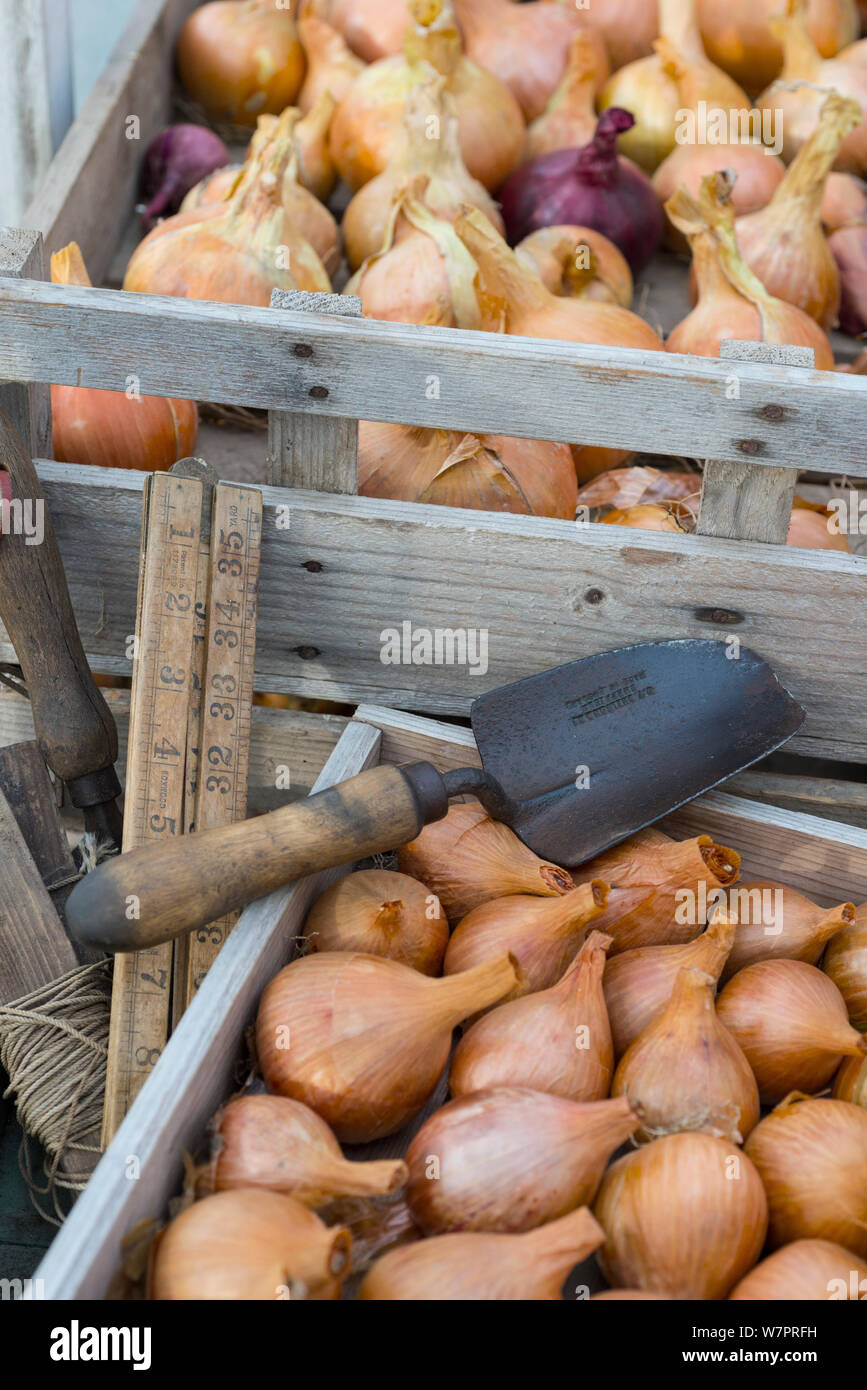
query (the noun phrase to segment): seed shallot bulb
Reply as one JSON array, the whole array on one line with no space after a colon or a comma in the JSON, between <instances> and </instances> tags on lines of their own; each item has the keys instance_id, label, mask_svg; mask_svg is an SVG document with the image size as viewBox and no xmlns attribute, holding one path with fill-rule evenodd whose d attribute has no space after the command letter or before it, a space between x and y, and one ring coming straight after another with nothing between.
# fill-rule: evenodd
<instances>
[{"instance_id":1,"label":"seed shallot bulb","mask_svg":"<svg viewBox=\"0 0 867 1390\"><path fill-rule=\"evenodd\" d=\"M577 1101L602 1100L608 1096L614 1067L612 1040L601 984L610 938L593 931L556 985L491 1009L465 1033L453 1057L448 1079L453 1098L502 1085L527 1087Z\"/></svg>"},{"instance_id":2,"label":"seed shallot bulb","mask_svg":"<svg viewBox=\"0 0 867 1390\"><path fill-rule=\"evenodd\" d=\"M448 1060L453 1028L466 1017L506 996L517 984L516 968L506 954L449 979L432 979L400 963L372 955L333 951L299 958L279 972L263 992L257 1020L257 1048L263 1075L270 1090L307 1104L328 1123L342 1142L363 1143L395 1132L418 1112L431 1094Z\"/></svg>"},{"instance_id":3,"label":"seed shallot bulb","mask_svg":"<svg viewBox=\"0 0 867 1390\"><path fill-rule=\"evenodd\" d=\"M856 1056L845 1059L834 1079L832 1094L834 1099L842 1100L867 1108L867 1058Z\"/></svg>"},{"instance_id":4,"label":"seed shallot bulb","mask_svg":"<svg viewBox=\"0 0 867 1390\"><path fill-rule=\"evenodd\" d=\"M630 309L633 297L633 279L628 263L616 246L600 233L590 228L570 225L542 228L521 241L515 248L516 256L534 268L549 291L556 296L591 299L614 304Z\"/></svg>"},{"instance_id":5,"label":"seed shallot bulb","mask_svg":"<svg viewBox=\"0 0 867 1390\"><path fill-rule=\"evenodd\" d=\"M419 197L426 208L438 217L453 223L464 202L478 208L500 232L503 228L498 206L482 184L471 176L462 158L454 99L445 88L445 78L433 74L430 81L421 83L410 91L404 108L402 141L395 148L385 169L360 188L347 207L341 226L349 265L355 270L369 257L382 251L388 233L391 210L395 198L410 179L422 175L428 179Z\"/></svg>"},{"instance_id":6,"label":"seed shallot bulb","mask_svg":"<svg viewBox=\"0 0 867 1390\"><path fill-rule=\"evenodd\" d=\"M497 957L506 949L510 952L516 964L517 983L510 999L549 988L559 979L585 937L587 927L604 909L608 893L608 884L598 878L577 887L564 897L552 898L514 895L483 904L462 919L451 935L446 951L444 969L446 975L457 974Z\"/></svg>"},{"instance_id":7,"label":"seed shallot bulb","mask_svg":"<svg viewBox=\"0 0 867 1390\"><path fill-rule=\"evenodd\" d=\"M817 968L798 960L764 960L740 970L727 984L718 998L719 1017L741 1046L758 1081L762 1102L773 1106L791 1091L818 1092L827 1085L845 1056L867 1055L867 1039L850 1026L843 998L833 983Z\"/></svg>"},{"instance_id":8,"label":"seed shallot bulb","mask_svg":"<svg viewBox=\"0 0 867 1390\"><path fill-rule=\"evenodd\" d=\"M571 450L566 444L487 435L467 435L445 430L361 421L359 431L359 494L497 512L544 516L573 521L577 499L577 483Z\"/></svg>"},{"instance_id":9,"label":"seed shallot bulb","mask_svg":"<svg viewBox=\"0 0 867 1390\"><path fill-rule=\"evenodd\" d=\"M767 1193L770 1214L769 1243L772 1249L806 1237L834 1241L863 1259L867 1259L867 1110L840 1100L814 1099L791 1095L761 1121L747 1141L746 1151L758 1170Z\"/></svg>"},{"instance_id":10,"label":"seed shallot bulb","mask_svg":"<svg viewBox=\"0 0 867 1390\"><path fill-rule=\"evenodd\" d=\"M585 1206L554 1221L520 1234L462 1233L437 1236L388 1252L370 1269L359 1290L361 1300L394 1301L554 1301L562 1298L562 1287L571 1270L599 1248L605 1234Z\"/></svg>"},{"instance_id":11,"label":"seed shallot bulb","mask_svg":"<svg viewBox=\"0 0 867 1390\"><path fill-rule=\"evenodd\" d=\"M364 71L365 63L352 52L339 32L314 13L301 12L297 22L299 37L307 59L307 71L297 99L298 108L305 114L313 108L323 93L329 93L335 102L341 101L359 75Z\"/></svg>"},{"instance_id":12,"label":"seed shallot bulb","mask_svg":"<svg viewBox=\"0 0 867 1390\"><path fill-rule=\"evenodd\" d=\"M279 113L293 102L304 77L305 59L291 10L275 6L274 0L214 0L195 9L180 32L176 54L179 77L190 96L202 105L211 119L252 126L261 112Z\"/></svg>"},{"instance_id":13,"label":"seed shallot bulb","mask_svg":"<svg viewBox=\"0 0 867 1390\"><path fill-rule=\"evenodd\" d=\"M755 93L769 85L780 74L784 54L772 22L785 9L780 0L698 0L698 15L704 45L710 58L742 84L747 91ZM857 36L857 21L852 0L809 0L807 11L807 30L823 57L830 58Z\"/></svg>"},{"instance_id":14,"label":"seed shallot bulb","mask_svg":"<svg viewBox=\"0 0 867 1390\"><path fill-rule=\"evenodd\" d=\"M385 957L399 962L430 976L439 976L449 933L446 917L437 897L418 881L406 875L386 870L364 870L346 875L319 897L308 915L304 931L312 952L356 951Z\"/></svg>"},{"instance_id":15,"label":"seed shallot bulb","mask_svg":"<svg viewBox=\"0 0 867 1390\"><path fill-rule=\"evenodd\" d=\"M731 918L737 925L734 943L722 977L723 983L745 967L762 960L782 958L817 964L826 946L834 937L855 920L855 906L850 902L829 909L824 909L790 887L769 881L747 881L728 891L728 906Z\"/></svg>"},{"instance_id":16,"label":"seed shallot bulb","mask_svg":"<svg viewBox=\"0 0 867 1390\"><path fill-rule=\"evenodd\" d=\"M840 991L846 1004L850 1021L860 1031L867 1032L867 904L862 904L856 910L854 924L837 934L828 945L823 962L823 969Z\"/></svg>"},{"instance_id":17,"label":"seed shallot bulb","mask_svg":"<svg viewBox=\"0 0 867 1390\"><path fill-rule=\"evenodd\" d=\"M680 1300L722 1300L756 1262L764 1244L768 1221L768 1204L759 1173L749 1158L726 1141L700 1132L668 1135L616 1161L605 1173L593 1211L606 1233L606 1243L596 1254L606 1279L613 1285L661 1293Z\"/></svg>"},{"instance_id":18,"label":"seed shallot bulb","mask_svg":"<svg viewBox=\"0 0 867 1390\"><path fill-rule=\"evenodd\" d=\"M673 225L688 239L693 256L698 294L698 306L673 330L665 344L669 352L718 357L721 342L730 339L798 345L814 349L816 369L832 371L835 363L828 338L819 326L800 309L772 296L740 255L735 234L730 179L723 173L704 179L698 200L679 188L665 206Z\"/></svg>"},{"instance_id":19,"label":"seed shallot bulb","mask_svg":"<svg viewBox=\"0 0 867 1390\"><path fill-rule=\"evenodd\" d=\"M143 471L166 471L180 459L190 456L194 451L198 430L198 410L194 401L142 395L131 397L122 391L54 384L50 387L54 456L58 461L97 466L135 469ZM91 284L78 243L72 243L51 255L51 283L87 287Z\"/></svg>"},{"instance_id":20,"label":"seed shallot bulb","mask_svg":"<svg viewBox=\"0 0 867 1390\"><path fill-rule=\"evenodd\" d=\"M784 179L765 208L736 220L736 237L742 257L772 295L796 305L827 330L836 324L840 302L840 275L821 222L821 207L824 185L845 136L858 126L862 115L859 103L831 92L822 107L818 125L799 150Z\"/></svg>"},{"instance_id":21,"label":"seed shallot bulb","mask_svg":"<svg viewBox=\"0 0 867 1390\"><path fill-rule=\"evenodd\" d=\"M350 1237L345 1227L327 1227L315 1213L291 1196L271 1191L243 1189L215 1193L188 1207L169 1224L155 1246L149 1294L153 1300L224 1300L337 1299L349 1263Z\"/></svg>"},{"instance_id":22,"label":"seed shallot bulb","mask_svg":"<svg viewBox=\"0 0 867 1390\"><path fill-rule=\"evenodd\" d=\"M425 827L415 839L398 850L398 869L418 879L437 895L452 926L484 902L514 894L530 894L545 897L558 897L575 889L575 883L566 871L541 859L522 842L508 826L493 819L477 800L451 803L445 818Z\"/></svg>"},{"instance_id":23,"label":"seed shallot bulb","mask_svg":"<svg viewBox=\"0 0 867 1390\"><path fill-rule=\"evenodd\" d=\"M400 52L405 31L410 21L405 0L315 0L309 8L324 18L342 34L352 51L367 63L372 63L381 58Z\"/></svg>"},{"instance_id":24,"label":"seed shallot bulb","mask_svg":"<svg viewBox=\"0 0 867 1390\"><path fill-rule=\"evenodd\" d=\"M695 969L718 980L734 939L734 926L719 912L702 934L686 944L653 946L624 951L606 964L603 984L615 1055L619 1059L652 1022L659 1018L671 997L676 978L682 969Z\"/></svg>"},{"instance_id":25,"label":"seed shallot bulb","mask_svg":"<svg viewBox=\"0 0 867 1390\"><path fill-rule=\"evenodd\" d=\"M826 180L821 209L822 222L828 234L845 227L855 225L863 225L867 220L867 183L852 175L832 171Z\"/></svg>"},{"instance_id":26,"label":"seed shallot bulb","mask_svg":"<svg viewBox=\"0 0 867 1390\"><path fill-rule=\"evenodd\" d=\"M647 530L686 533L687 528L681 524L673 509L661 505L643 504L624 509L614 509L602 518L601 524L615 525Z\"/></svg>"},{"instance_id":27,"label":"seed shallot bulb","mask_svg":"<svg viewBox=\"0 0 867 1390\"><path fill-rule=\"evenodd\" d=\"M729 1301L826 1301L861 1300L867 1292L867 1263L839 1245L827 1240L805 1239L792 1242L762 1261L736 1285L729 1296Z\"/></svg>"},{"instance_id":28,"label":"seed shallot bulb","mask_svg":"<svg viewBox=\"0 0 867 1390\"><path fill-rule=\"evenodd\" d=\"M592 1200L610 1156L635 1130L639 1119L625 1098L582 1103L522 1087L501 1087L482 1091L446 1104L426 1121L411 1143L406 1158L411 1173L406 1197L417 1223L428 1235L463 1230L517 1232L531 1229Z\"/></svg>"},{"instance_id":29,"label":"seed shallot bulb","mask_svg":"<svg viewBox=\"0 0 867 1390\"><path fill-rule=\"evenodd\" d=\"M406 97L417 84L430 81L435 71L441 73L455 102L462 156L469 173L491 191L498 187L521 159L525 137L525 124L519 104L505 83L467 57L447 0L408 0L413 23L406 29L402 53L372 63L357 79L337 107L330 130L330 148L335 163L345 182L355 191L385 168L402 139L401 122Z\"/></svg>"},{"instance_id":30,"label":"seed shallot bulb","mask_svg":"<svg viewBox=\"0 0 867 1390\"><path fill-rule=\"evenodd\" d=\"M596 128L595 95L597 86L598 50L594 35L585 30L576 33L571 41L565 72L544 111L531 122L528 128L524 157L525 161L553 151L584 146L592 139Z\"/></svg>"},{"instance_id":31,"label":"seed shallot bulb","mask_svg":"<svg viewBox=\"0 0 867 1390\"><path fill-rule=\"evenodd\" d=\"M767 145L739 142L732 144L678 144L656 170L652 179L654 189L663 204L682 186L694 198L698 197L703 179L723 168L737 175L731 197L736 218L766 207L785 176L786 167ZM684 236L668 221L665 240L677 252L688 252L688 244Z\"/></svg>"},{"instance_id":32,"label":"seed shallot bulb","mask_svg":"<svg viewBox=\"0 0 867 1390\"><path fill-rule=\"evenodd\" d=\"M613 69L617 70L652 52L652 45L659 32L659 19L658 0L606 0L602 5L588 5L583 12L589 25L601 34L606 44Z\"/></svg>"},{"instance_id":33,"label":"seed shallot bulb","mask_svg":"<svg viewBox=\"0 0 867 1390\"><path fill-rule=\"evenodd\" d=\"M705 1132L739 1145L758 1121L760 1112L758 1089L748 1061L730 1032L720 1022L714 1006L715 978L699 970L680 969L667 1005L630 1046L617 1067L612 1086L612 1096L626 1095L643 1117L634 1140L644 1142L684 1130Z\"/></svg>"},{"instance_id":34,"label":"seed shallot bulb","mask_svg":"<svg viewBox=\"0 0 867 1390\"><path fill-rule=\"evenodd\" d=\"M200 1186L210 1191L259 1188L289 1194L312 1208L343 1196L381 1196L393 1194L403 1187L409 1174L404 1162L393 1160L347 1161L327 1124L306 1105L282 1096L249 1094L233 1099L218 1113L212 1124L212 1156Z\"/></svg>"}]
</instances>

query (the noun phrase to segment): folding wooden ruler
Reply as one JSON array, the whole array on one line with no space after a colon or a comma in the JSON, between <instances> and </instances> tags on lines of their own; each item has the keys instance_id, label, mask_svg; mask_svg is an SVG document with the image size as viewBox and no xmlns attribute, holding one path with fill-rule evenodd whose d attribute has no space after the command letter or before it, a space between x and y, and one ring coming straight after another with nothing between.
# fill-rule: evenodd
<instances>
[{"instance_id":1,"label":"folding wooden ruler","mask_svg":"<svg viewBox=\"0 0 867 1390\"><path fill-rule=\"evenodd\" d=\"M153 840L245 818L261 534L261 494L255 489L171 473L151 475L145 485L125 804L123 851ZM174 943L115 958L103 1133L104 1146L110 1141L160 1055L173 1022L178 1020L235 921L228 917ZM144 880L125 908L134 916L148 891Z\"/></svg>"}]
</instances>

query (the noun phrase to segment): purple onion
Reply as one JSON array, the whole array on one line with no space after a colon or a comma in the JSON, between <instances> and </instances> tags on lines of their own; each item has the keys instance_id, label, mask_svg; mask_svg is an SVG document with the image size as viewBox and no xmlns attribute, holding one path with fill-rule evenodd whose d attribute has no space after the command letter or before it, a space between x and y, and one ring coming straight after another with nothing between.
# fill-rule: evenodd
<instances>
[{"instance_id":1,"label":"purple onion","mask_svg":"<svg viewBox=\"0 0 867 1390\"><path fill-rule=\"evenodd\" d=\"M662 205L646 174L629 161L617 155L616 137L636 124L632 114L614 106L601 113L592 142L581 148L555 151L530 160L511 175L498 194L510 244L515 245L531 233L547 226L578 225L596 230L613 242L626 258L634 275L650 261L662 241L665 223Z\"/></svg>"},{"instance_id":2,"label":"purple onion","mask_svg":"<svg viewBox=\"0 0 867 1390\"><path fill-rule=\"evenodd\" d=\"M159 219L176 212L187 193L205 177L230 162L229 152L220 138L205 126L183 123L167 127L156 135L145 152L140 184L141 192L147 203L142 213L142 225L145 232L149 231Z\"/></svg>"}]
</instances>

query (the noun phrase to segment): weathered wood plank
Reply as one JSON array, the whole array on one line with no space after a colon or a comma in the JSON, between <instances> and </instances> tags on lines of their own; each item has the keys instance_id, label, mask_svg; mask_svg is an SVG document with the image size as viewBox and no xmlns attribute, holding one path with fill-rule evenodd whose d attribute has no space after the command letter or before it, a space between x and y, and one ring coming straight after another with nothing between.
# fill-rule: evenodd
<instances>
[{"instance_id":1,"label":"weathered wood plank","mask_svg":"<svg viewBox=\"0 0 867 1390\"><path fill-rule=\"evenodd\" d=\"M731 366L716 359L600 347L311 314L276 313L269 309L0 280L0 372L16 380L44 380L123 390L132 355L142 391L287 411L390 421L719 459L747 459L754 464L846 471L851 477L867 476L867 436L862 428L867 381L857 376L747 363L739 368L740 399L728 400L725 389Z\"/></svg>"},{"instance_id":2,"label":"weathered wood plank","mask_svg":"<svg viewBox=\"0 0 867 1390\"><path fill-rule=\"evenodd\" d=\"M0 408L11 420L31 456L53 457L50 392L47 384L34 381L0 380ZM0 276L34 281L45 280L47 272L46 258L42 237L36 232L0 227Z\"/></svg>"},{"instance_id":3,"label":"weathered wood plank","mask_svg":"<svg viewBox=\"0 0 867 1390\"><path fill-rule=\"evenodd\" d=\"M357 494L358 434L358 419L313 415L306 411L295 413L271 411L269 415L268 462L268 482L276 486L305 488L316 491ZM336 317L362 317L361 300L355 296L319 294L273 290L271 300L271 309L301 313L317 312Z\"/></svg>"},{"instance_id":4,"label":"weathered wood plank","mask_svg":"<svg viewBox=\"0 0 867 1390\"><path fill-rule=\"evenodd\" d=\"M0 1002L7 1003L17 1000L75 968L79 963L5 796L0 792L0 929Z\"/></svg>"},{"instance_id":5,"label":"weathered wood plank","mask_svg":"<svg viewBox=\"0 0 867 1390\"><path fill-rule=\"evenodd\" d=\"M79 242L93 282L97 285L105 275L128 209L136 200L138 169L148 141L171 118L174 44L178 31L198 0L139 0L104 70L53 159L40 189L23 216L24 225L42 232L49 254L74 239Z\"/></svg>"},{"instance_id":6,"label":"weathered wood plank","mask_svg":"<svg viewBox=\"0 0 867 1390\"><path fill-rule=\"evenodd\" d=\"M28 738L0 747L0 787L16 820L42 879L48 889L75 876L77 871L58 814L54 787L36 741ZM21 697L8 692L12 698L30 707Z\"/></svg>"},{"instance_id":7,"label":"weathered wood plank","mask_svg":"<svg viewBox=\"0 0 867 1390\"><path fill-rule=\"evenodd\" d=\"M787 539L798 473L794 467L771 468L738 461L708 459L705 463L696 534L748 541L758 541L784 545ZM812 349L768 343L725 341L720 346L719 358L739 365L731 375L738 379L741 362L749 362L807 368L814 368L815 355Z\"/></svg>"},{"instance_id":8,"label":"weathered wood plank","mask_svg":"<svg viewBox=\"0 0 867 1390\"><path fill-rule=\"evenodd\" d=\"M642 640L726 636L732 632L766 658L808 711L808 721L791 750L858 762L867 756L867 626L862 622L867 560L842 554L562 522L265 487L256 688L353 703L371 702L432 713L465 714L478 693L573 659ZM86 651L94 669L128 674L127 637L133 632L142 474L45 463L40 466ZM487 666L383 664L383 631L406 623L427 629L476 630L487 634ZM276 506L290 507L288 528L276 526ZM12 658L10 649L0 643L0 659Z\"/></svg>"},{"instance_id":9,"label":"weathered wood plank","mask_svg":"<svg viewBox=\"0 0 867 1390\"><path fill-rule=\"evenodd\" d=\"M249 1023L264 985L293 955L306 913L313 899L346 870L336 869L291 884L245 909L135 1103L35 1275L43 1280L47 1299L104 1298L120 1263L122 1239L142 1220L163 1215L168 1200L180 1187L184 1150L193 1151L201 1141L207 1121L232 1090L232 1075L245 1025ZM317 783L317 790L348 778L378 762L380 736L372 727L355 723L346 730ZM129 1179L129 1155L138 1158L139 1176L135 1183Z\"/></svg>"},{"instance_id":10,"label":"weathered wood plank","mask_svg":"<svg viewBox=\"0 0 867 1390\"><path fill-rule=\"evenodd\" d=\"M777 774L760 771L741 773L730 779L725 786L726 792L786 810L802 812L825 819L834 820L867 829L867 783L790 774Z\"/></svg>"}]
</instances>

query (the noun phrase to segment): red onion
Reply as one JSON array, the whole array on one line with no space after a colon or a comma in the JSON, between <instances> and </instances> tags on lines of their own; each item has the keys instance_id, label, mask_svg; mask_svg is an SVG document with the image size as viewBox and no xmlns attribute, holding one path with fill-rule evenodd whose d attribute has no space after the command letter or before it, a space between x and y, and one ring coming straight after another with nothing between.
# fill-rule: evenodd
<instances>
[{"instance_id":1,"label":"red onion","mask_svg":"<svg viewBox=\"0 0 867 1390\"><path fill-rule=\"evenodd\" d=\"M207 127L187 123L168 126L156 135L145 152L141 178L141 194L147 202L142 214L142 227L145 232L151 230L157 220L175 213L186 195L201 179L230 163L229 153L222 140Z\"/></svg>"},{"instance_id":2,"label":"red onion","mask_svg":"<svg viewBox=\"0 0 867 1390\"><path fill-rule=\"evenodd\" d=\"M553 225L582 225L601 232L621 250L635 275L651 258L661 243L665 222L662 206L647 176L631 162L617 155L616 137L634 125L634 117L622 108L612 107L601 114L592 141L582 148L559 150L531 160L514 172L502 187L499 197L510 243L514 245L538 229Z\"/></svg>"}]
</instances>

